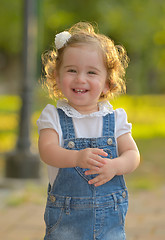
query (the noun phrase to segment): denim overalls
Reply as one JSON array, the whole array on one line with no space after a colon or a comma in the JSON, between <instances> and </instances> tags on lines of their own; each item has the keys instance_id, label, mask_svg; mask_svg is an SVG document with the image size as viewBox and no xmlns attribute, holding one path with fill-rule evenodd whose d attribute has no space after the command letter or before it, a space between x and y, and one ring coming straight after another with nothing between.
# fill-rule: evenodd
<instances>
[{"instance_id":1,"label":"denim overalls","mask_svg":"<svg viewBox=\"0 0 165 240\"><path fill-rule=\"evenodd\" d=\"M92 175L87 176L83 173L88 169L84 169L77 167L73 168L60 168L54 183L52 187L48 186L48 196L45 214L46 231L45 240L121 240L125 240L125 232L124 227L125 217L128 206L128 195L123 176L116 176L110 181L98 187L88 184L89 179L96 177ZM74 128L72 118L68 117L61 109L58 109L64 142L64 148L74 150L79 150L87 148L97 148L104 149L104 151L108 153L108 158L113 158L117 157L116 144L114 136L115 122L115 118L114 113L105 115L103 118L103 126L102 137L96 138L75 138Z\"/></svg>"}]
</instances>

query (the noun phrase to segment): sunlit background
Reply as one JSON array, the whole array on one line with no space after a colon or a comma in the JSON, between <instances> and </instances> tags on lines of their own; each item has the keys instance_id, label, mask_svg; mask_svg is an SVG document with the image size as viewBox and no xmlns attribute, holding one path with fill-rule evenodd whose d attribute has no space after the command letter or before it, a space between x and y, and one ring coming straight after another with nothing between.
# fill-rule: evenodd
<instances>
[{"instance_id":1,"label":"sunlit background","mask_svg":"<svg viewBox=\"0 0 165 240\"><path fill-rule=\"evenodd\" d=\"M133 124L132 134L136 141L141 154L141 165L132 175L126 176L128 185L132 192L140 192L142 191L151 192L158 188L163 189L165 178L165 81L165 0L117 0L69 0L35 0L35 13L37 21L37 36L36 40L37 56L37 61L35 77L32 89L33 91L30 135L31 143L31 151L37 153L37 145L38 135L36 122L42 110L47 103L56 104L48 98L47 91L43 90L39 81L41 73L41 62L40 57L42 52L53 48L55 34L67 29L72 25L79 21L88 21L97 26L100 32L112 38L116 44L121 44L126 48L130 61L126 76L127 88L127 95L111 100L114 108L121 107L127 111L128 117L128 121ZM5 165L6 153L14 150L16 145L19 129L20 110L22 103L21 99L23 76L23 66L22 62L23 54L23 45L24 13L23 9L24 1L18 0L12 0L8 1L1 1L0 6L0 178L5 179ZM30 200L18 197L13 201L16 205ZM33 29L34 23L32 20L31 25L31 29ZM31 186L31 193L35 190ZM46 195L44 191L39 194ZM42 171L42 173L46 175L46 171Z\"/></svg>"}]
</instances>

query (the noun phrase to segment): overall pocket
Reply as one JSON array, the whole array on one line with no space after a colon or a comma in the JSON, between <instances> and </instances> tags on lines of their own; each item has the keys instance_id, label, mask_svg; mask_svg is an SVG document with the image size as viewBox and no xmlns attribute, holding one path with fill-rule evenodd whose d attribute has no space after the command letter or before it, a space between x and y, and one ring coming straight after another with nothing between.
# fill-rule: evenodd
<instances>
[{"instance_id":1,"label":"overall pocket","mask_svg":"<svg viewBox=\"0 0 165 240\"><path fill-rule=\"evenodd\" d=\"M64 209L59 207L46 206L44 217L45 222L46 226L46 230L47 234L49 234L56 229L59 225L62 219L62 214L63 216Z\"/></svg>"},{"instance_id":2,"label":"overall pocket","mask_svg":"<svg viewBox=\"0 0 165 240\"><path fill-rule=\"evenodd\" d=\"M118 205L119 214L120 222L121 225L125 225L125 219L128 209L128 201L125 201L121 203Z\"/></svg>"},{"instance_id":3,"label":"overall pocket","mask_svg":"<svg viewBox=\"0 0 165 240\"><path fill-rule=\"evenodd\" d=\"M123 190L117 193L118 194L113 194L114 202L115 205L114 210L117 213L118 217L118 224L119 226L123 226L124 228L125 222L125 218L127 213L128 207L128 192L125 188L125 190Z\"/></svg>"}]
</instances>

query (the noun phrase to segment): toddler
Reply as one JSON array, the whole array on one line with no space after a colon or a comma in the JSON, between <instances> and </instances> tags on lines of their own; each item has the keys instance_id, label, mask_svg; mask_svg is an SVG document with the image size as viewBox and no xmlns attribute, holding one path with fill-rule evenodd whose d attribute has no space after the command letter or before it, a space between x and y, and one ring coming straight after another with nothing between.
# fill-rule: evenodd
<instances>
[{"instance_id":1,"label":"toddler","mask_svg":"<svg viewBox=\"0 0 165 240\"><path fill-rule=\"evenodd\" d=\"M37 122L39 133L39 150L41 159L48 165L49 184L48 189L48 195L44 218L46 225L46 229L45 240L124 240L125 238L125 230L124 226L128 205L128 194L123 175L134 171L138 166L140 159L137 147L131 135L131 124L127 122L127 117L126 112L122 109L118 109L114 110L108 99L116 94L125 92L125 70L128 64L128 58L126 52L122 46L116 46L113 41L109 38L96 32L91 24L84 22L80 22L71 27L69 31L65 31L56 35L55 40L55 49L44 54L42 57L44 67L45 83L48 88L50 96L52 96L59 99L56 106L48 104L42 112L40 117Z\"/></svg>"}]
</instances>

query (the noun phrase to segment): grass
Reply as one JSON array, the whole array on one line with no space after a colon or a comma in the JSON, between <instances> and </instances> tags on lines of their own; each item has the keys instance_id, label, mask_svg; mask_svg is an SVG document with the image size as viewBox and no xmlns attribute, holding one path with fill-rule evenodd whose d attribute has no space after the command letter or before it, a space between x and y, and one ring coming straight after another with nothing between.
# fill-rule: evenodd
<instances>
[{"instance_id":1,"label":"grass","mask_svg":"<svg viewBox=\"0 0 165 240\"><path fill-rule=\"evenodd\" d=\"M133 128L132 132L134 138L146 138L165 137L165 95L150 95L146 96L123 96L111 102L115 109L116 108L119 107L123 107L126 111L128 115L128 121L129 121L133 124Z\"/></svg>"},{"instance_id":2,"label":"grass","mask_svg":"<svg viewBox=\"0 0 165 240\"><path fill-rule=\"evenodd\" d=\"M133 174L129 174L126 178L129 187L133 189L148 190L155 188L158 184L160 185L165 179L164 173L165 167L164 154L165 156L165 95L150 95L148 96L124 96L114 99L111 103L114 107L114 109L121 107L126 110L128 117L128 121L133 124L133 128L132 132L135 139L140 150L141 156L141 163L138 169ZM21 99L17 96L0 96L0 146L0 174L3 174L4 164L3 157L4 153L10 151L15 148L19 127L19 113L21 105ZM42 110L46 105L48 103L55 104L52 100L48 99L42 91L38 91L35 96L33 107L33 113L31 119L31 144L33 149L37 149L38 132L37 131L36 121L39 117ZM18 198L13 196L13 205L20 201L26 201L27 196L23 195Z\"/></svg>"},{"instance_id":3,"label":"grass","mask_svg":"<svg viewBox=\"0 0 165 240\"><path fill-rule=\"evenodd\" d=\"M154 189L159 186L163 185L165 181L165 177L164 173L165 169L165 160L164 162L165 151L164 147L165 145L165 139L163 138L150 138L148 139L136 139L137 144L140 151L141 157L141 163L139 167L132 173L128 175L126 175L126 179L128 184L128 187L134 190L150 190Z\"/></svg>"},{"instance_id":4,"label":"grass","mask_svg":"<svg viewBox=\"0 0 165 240\"><path fill-rule=\"evenodd\" d=\"M12 192L6 199L6 204L11 207L16 207L29 202L33 202L33 203L38 205L43 204L45 203L46 195L46 185L41 185L43 184L36 183L33 181L26 181L23 187L13 191Z\"/></svg>"}]
</instances>

